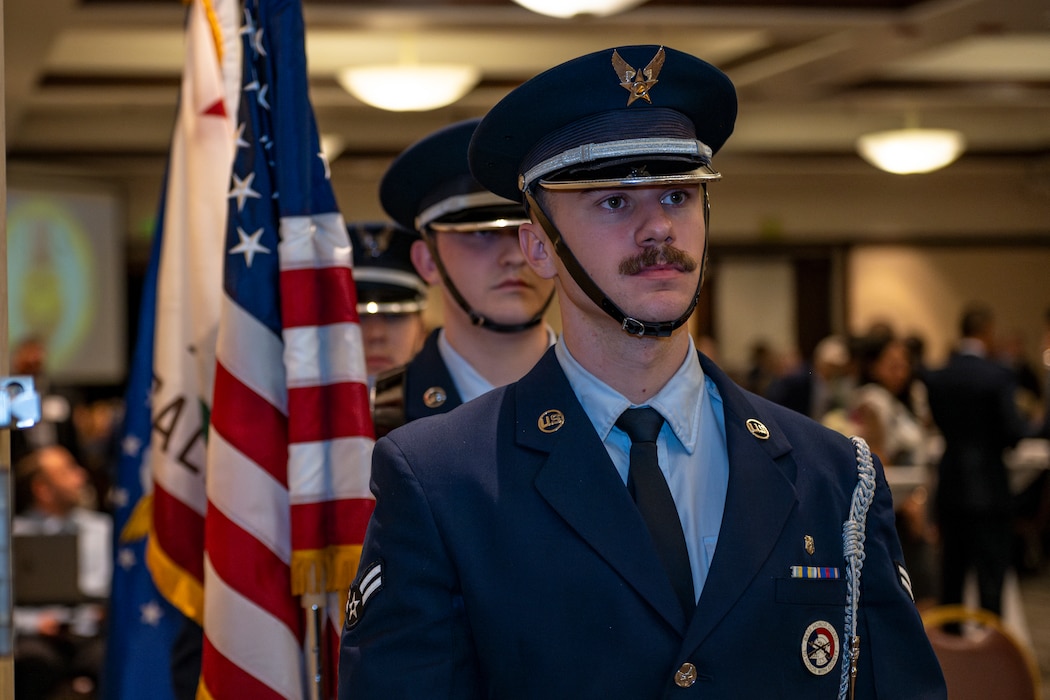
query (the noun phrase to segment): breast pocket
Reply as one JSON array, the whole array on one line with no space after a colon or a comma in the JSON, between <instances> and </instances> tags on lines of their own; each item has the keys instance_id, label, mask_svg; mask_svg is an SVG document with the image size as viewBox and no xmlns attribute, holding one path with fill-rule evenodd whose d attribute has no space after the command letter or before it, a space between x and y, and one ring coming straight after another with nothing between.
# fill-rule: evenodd
<instances>
[{"instance_id":1,"label":"breast pocket","mask_svg":"<svg viewBox=\"0 0 1050 700\"><path fill-rule=\"evenodd\" d=\"M775 598L777 603L798 605L817 606L824 605L841 607L845 605L847 588L845 579L817 579L795 578L776 579Z\"/></svg>"}]
</instances>

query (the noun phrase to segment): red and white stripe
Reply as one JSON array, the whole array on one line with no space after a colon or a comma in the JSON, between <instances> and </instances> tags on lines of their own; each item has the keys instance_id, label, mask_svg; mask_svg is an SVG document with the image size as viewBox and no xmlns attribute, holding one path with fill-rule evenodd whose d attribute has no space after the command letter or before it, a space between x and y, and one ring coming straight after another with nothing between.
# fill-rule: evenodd
<instances>
[{"instance_id":1,"label":"red and white stripe","mask_svg":"<svg viewBox=\"0 0 1050 700\"><path fill-rule=\"evenodd\" d=\"M369 461L373 440L361 336L355 309L349 244L341 215L282 218L280 248L283 339L276 336L228 298L224 301L220 322L214 397L208 455L205 585L205 642L202 695L212 698L301 698L308 691L301 600L293 592L291 567L295 551L318 552L360 545L373 504L368 486ZM340 591L327 597L325 640L336 645L347 581L324 569L322 556L310 592L320 593L338 583ZM330 689L335 687L334 665L325 669ZM328 657L332 661L338 646L330 646Z\"/></svg>"}]
</instances>

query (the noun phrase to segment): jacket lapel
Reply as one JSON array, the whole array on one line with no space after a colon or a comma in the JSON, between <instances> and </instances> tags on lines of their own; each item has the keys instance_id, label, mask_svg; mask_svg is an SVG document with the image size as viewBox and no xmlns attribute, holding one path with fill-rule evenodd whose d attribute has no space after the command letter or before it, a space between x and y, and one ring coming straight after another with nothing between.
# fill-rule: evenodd
<instances>
[{"instance_id":1,"label":"jacket lapel","mask_svg":"<svg viewBox=\"0 0 1050 700\"><path fill-rule=\"evenodd\" d=\"M408 365L406 371L404 395L406 422L431 415L447 412L462 404L461 399L446 365L441 356L438 344L439 329L431 332L425 341L424 346ZM444 394L444 401L436 406L427 405L426 395L433 388Z\"/></svg>"},{"instance_id":2,"label":"jacket lapel","mask_svg":"<svg viewBox=\"0 0 1050 700\"><path fill-rule=\"evenodd\" d=\"M652 575L661 565L645 525L588 417L579 403L559 365L552 349L516 387L517 435L520 444L548 455L536 475L535 486L539 493L567 524L681 634L685 628L685 618L668 579Z\"/></svg>"},{"instance_id":3,"label":"jacket lapel","mask_svg":"<svg viewBox=\"0 0 1050 700\"><path fill-rule=\"evenodd\" d=\"M708 577L684 644L685 648L694 649L727 614L771 554L797 501L794 485L795 466L789 455L791 446L773 419L752 403L746 394L709 360L701 356L701 363L705 373L715 381L723 400L729 465L729 479L723 519L716 549ZM759 439L747 426L748 419L758 420L769 432L769 439Z\"/></svg>"}]
</instances>

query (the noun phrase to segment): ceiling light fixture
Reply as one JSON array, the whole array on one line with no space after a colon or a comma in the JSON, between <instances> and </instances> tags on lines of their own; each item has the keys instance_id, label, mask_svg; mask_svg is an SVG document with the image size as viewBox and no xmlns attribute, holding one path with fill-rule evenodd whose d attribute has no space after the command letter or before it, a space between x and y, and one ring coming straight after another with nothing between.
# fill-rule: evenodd
<instances>
[{"instance_id":1,"label":"ceiling light fixture","mask_svg":"<svg viewBox=\"0 0 1050 700\"><path fill-rule=\"evenodd\" d=\"M858 138L856 145L859 154L869 163L882 170L897 174L926 173L945 167L957 159L965 148L965 138L960 131L945 129L907 128L865 134Z\"/></svg>"},{"instance_id":2,"label":"ceiling light fixture","mask_svg":"<svg viewBox=\"0 0 1050 700\"><path fill-rule=\"evenodd\" d=\"M549 16L561 18L569 18L588 15L597 16L607 16L626 11L645 2L645 0L513 0L519 5L531 11Z\"/></svg>"},{"instance_id":3,"label":"ceiling light fixture","mask_svg":"<svg viewBox=\"0 0 1050 700\"><path fill-rule=\"evenodd\" d=\"M371 65L346 68L338 73L337 78L342 87L359 100L377 108L392 111L424 111L436 109L453 103L460 99L476 86L481 77L480 70L475 66L451 64L405 64Z\"/></svg>"}]
</instances>

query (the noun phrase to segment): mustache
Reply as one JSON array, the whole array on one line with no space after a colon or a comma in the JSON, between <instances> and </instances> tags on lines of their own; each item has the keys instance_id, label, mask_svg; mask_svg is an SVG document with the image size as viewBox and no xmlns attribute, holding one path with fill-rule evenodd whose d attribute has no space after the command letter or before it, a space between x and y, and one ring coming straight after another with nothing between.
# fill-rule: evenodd
<instances>
[{"instance_id":1,"label":"mustache","mask_svg":"<svg viewBox=\"0 0 1050 700\"><path fill-rule=\"evenodd\" d=\"M677 267L685 272L691 272L697 268L699 264L696 259L684 251L671 245L665 244L644 249L641 253L624 258L619 265L620 274L627 275L636 274L646 268L658 265L669 265Z\"/></svg>"}]
</instances>

